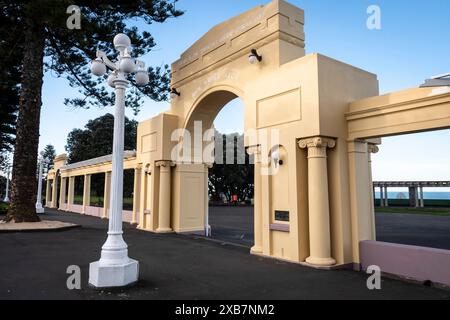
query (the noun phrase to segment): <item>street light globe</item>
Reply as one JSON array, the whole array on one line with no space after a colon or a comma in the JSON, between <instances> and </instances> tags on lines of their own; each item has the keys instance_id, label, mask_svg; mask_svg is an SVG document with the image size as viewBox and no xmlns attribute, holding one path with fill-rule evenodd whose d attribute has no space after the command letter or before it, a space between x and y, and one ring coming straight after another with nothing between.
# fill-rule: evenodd
<instances>
[{"instance_id":1,"label":"street light globe","mask_svg":"<svg viewBox=\"0 0 450 320\"><path fill-rule=\"evenodd\" d=\"M115 73L111 73L108 77L107 81L109 86L113 88L115 88L115 86L114 82L117 78L117 75Z\"/></svg>"},{"instance_id":2,"label":"street light globe","mask_svg":"<svg viewBox=\"0 0 450 320\"><path fill-rule=\"evenodd\" d=\"M117 50L122 50L131 46L131 42L130 38L126 35L122 33L119 34L115 36L113 41L114 45Z\"/></svg>"},{"instance_id":3,"label":"street light globe","mask_svg":"<svg viewBox=\"0 0 450 320\"><path fill-rule=\"evenodd\" d=\"M120 65L119 67L122 72L127 73L133 73L135 70L136 66L134 60L129 56L124 56L120 61Z\"/></svg>"},{"instance_id":4,"label":"street light globe","mask_svg":"<svg viewBox=\"0 0 450 320\"><path fill-rule=\"evenodd\" d=\"M107 71L106 66L100 58L94 60L91 65L91 72L96 76L100 77L104 75Z\"/></svg>"},{"instance_id":5,"label":"street light globe","mask_svg":"<svg viewBox=\"0 0 450 320\"><path fill-rule=\"evenodd\" d=\"M149 76L147 71L146 71L141 70L136 73L136 81L137 85L141 87L147 85L149 82Z\"/></svg>"}]
</instances>

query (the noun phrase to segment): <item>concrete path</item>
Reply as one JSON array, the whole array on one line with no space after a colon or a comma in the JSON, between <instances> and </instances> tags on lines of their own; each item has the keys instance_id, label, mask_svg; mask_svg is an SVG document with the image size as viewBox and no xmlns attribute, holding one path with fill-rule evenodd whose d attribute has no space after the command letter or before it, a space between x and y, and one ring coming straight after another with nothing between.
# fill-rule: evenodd
<instances>
[{"instance_id":1,"label":"concrete path","mask_svg":"<svg viewBox=\"0 0 450 320\"><path fill-rule=\"evenodd\" d=\"M128 290L108 291L97 291L87 287L89 263L99 259L101 246L106 238L107 222L96 218L67 213L60 214L53 211L45 216L45 220L59 220L82 225L82 228L74 229L57 233L24 233L0 234L0 299L254 299L258 300L271 299L450 299L450 292L390 279L383 279L381 291L369 291L366 286L367 275L347 270L333 271L320 271L297 265L250 255L248 249L231 245L224 245L217 242L180 235L159 235L136 230L129 225L125 225L125 237L130 247L130 256L140 261L141 279L138 285ZM79 265L82 271L82 290L69 291L66 286L67 275L66 270L69 265Z\"/></svg>"}]
</instances>

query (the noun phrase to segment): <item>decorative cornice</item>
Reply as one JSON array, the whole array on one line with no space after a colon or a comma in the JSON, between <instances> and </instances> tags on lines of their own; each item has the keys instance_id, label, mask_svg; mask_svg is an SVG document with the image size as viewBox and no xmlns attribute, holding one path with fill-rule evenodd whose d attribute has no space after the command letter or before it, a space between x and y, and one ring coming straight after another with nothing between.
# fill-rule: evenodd
<instances>
[{"instance_id":1,"label":"decorative cornice","mask_svg":"<svg viewBox=\"0 0 450 320\"><path fill-rule=\"evenodd\" d=\"M298 140L298 144L301 149L312 148L334 148L336 145L336 139L327 137L323 137L317 136L318 137L314 137Z\"/></svg>"}]
</instances>

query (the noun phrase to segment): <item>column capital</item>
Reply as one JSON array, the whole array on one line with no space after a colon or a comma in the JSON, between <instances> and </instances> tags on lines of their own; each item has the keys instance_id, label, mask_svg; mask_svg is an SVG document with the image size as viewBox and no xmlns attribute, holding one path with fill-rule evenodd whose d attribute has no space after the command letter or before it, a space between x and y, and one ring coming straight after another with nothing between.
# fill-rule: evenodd
<instances>
[{"instance_id":1,"label":"column capital","mask_svg":"<svg viewBox=\"0 0 450 320\"><path fill-rule=\"evenodd\" d=\"M259 145L252 145L254 146L247 147L246 149L247 155L248 153L251 157L253 154L254 158L254 162L256 163L260 163L261 161L261 155L262 151L261 150L261 146Z\"/></svg>"},{"instance_id":2,"label":"column capital","mask_svg":"<svg viewBox=\"0 0 450 320\"><path fill-rule=\"evenodd\" d=\"M161 161L156 161L155 163L156 167L174 167L177 165L173 162L168 160L159 160Z\"/></svg>"},{"instance_id":3,"label":"column capital","mask_svg":"<svg viewBox=\"0 0 450 320\"><path fill-rule=\"evenodd\" d=\"M370 143L368 143L368 152L372 154L375 154L379 152L379 149L378 145Z\"/></svg>"},{"instance_id":4,"label":"column capital","mask_svg":"<svg viewBox=\"0 0 450 320\"><path fill-rule=\"evenodd\" d=\"M328 137L327 137L315 136L317 137L312 137L298 140L298 144L301 149L312 148L334 148L336 145L336 139Z\"/></svg>"},{"instance_id":5,"label":"column capital","mask_svg":"<svg viewBox=\"0 0 450 320\"><path fill-rule=\"evenodd\" d=\"M214 165L213 163L204 163L205 168L210 169L212 169Z\"/></svg>"}]
</instances>

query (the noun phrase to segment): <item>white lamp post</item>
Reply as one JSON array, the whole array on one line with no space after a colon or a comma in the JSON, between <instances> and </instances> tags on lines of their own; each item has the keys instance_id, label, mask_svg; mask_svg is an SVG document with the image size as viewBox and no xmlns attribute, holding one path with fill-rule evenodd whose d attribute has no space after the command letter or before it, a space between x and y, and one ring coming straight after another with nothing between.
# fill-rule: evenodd
<instances>
[{"instance_id":1,"label":"white lamp post","mask_svg":"<svg viewBox=\"0 0 450 320\"><path fill-rule=\"evenodd\" d=\"M3 200L5 203L9 203L9 181L10 171L10 167L11 166L7 165L6 170L6 189L5 196Z\"/></svg>"},{"instance_id":2,"label":"white lamp post","mask_svg":"<svg viewBox=\"0 0 450 320\"><path fill-rule=\"evenodd\" d=\"M116 96L112 163L110 213L108 237L102 248L101 257L99 261L90 264L89 283L97 288L122 287L137 282L139 273L139 262L128 257L128 247L123 238L122 223L123 199L123 169L124 147L124 133L125 91L129 84L127 76L132 73L136 73L135 77L137 85L143 86L149 83L149 77L143 62L133 60L130 55L131 40L126 34L118 34L114 39L114 46L119 52L118 62L114 63L109 60L104 52L98 51L96 60L92 61L91 70L95 76L104 76L109 68L112 72L108 78L108 84L115 89Z\"/></svg>"},{"instance_id":3,"label":"white lamp post","mask_svg":"<svg viewBox=\"0 0 450 320\"><path fill-rule=\"evenodd\" d=\"M39 164L38 184L37 200L36 203L36 212L37 214L41 214L45 212L45 211L42 204L42 181L43 169L43 165L49 163L48 159L44 157L44 152L41 152L39 159L38 158Z\"/></svg>"}]
</instances>

